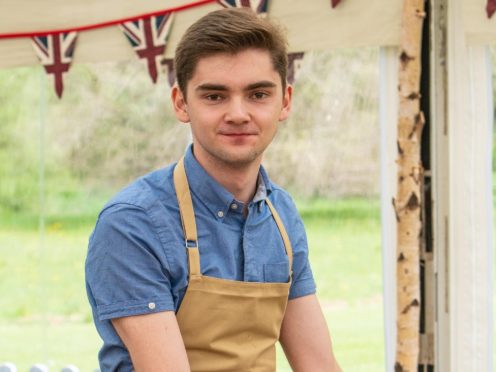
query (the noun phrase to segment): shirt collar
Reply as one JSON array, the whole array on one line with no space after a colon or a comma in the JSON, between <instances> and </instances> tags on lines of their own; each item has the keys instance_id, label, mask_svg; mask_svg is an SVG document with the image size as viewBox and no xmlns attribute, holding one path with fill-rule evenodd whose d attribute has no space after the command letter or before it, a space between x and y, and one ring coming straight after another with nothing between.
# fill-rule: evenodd
<instances>
[{"instance_id":1,"label":"shirt collar","mask_svg":"<svg viewBox=\"0 0 496 372\"><path fill-rule=\"evenodd\" d=\"M257 182L257 190L254 196L253 201L255 203L265 200L272 191L271 184L266 171L263 166L260 167L259 176Z\"/></svg>"},{"instance_id":2,"label":"shirt collar","mask_svg":"<svg viewBox=\"0 0 496 372\"><path fill-rule=\"evenodd\" d=\"M217 218L223 218L228 212L231 205L236 202L238 205L242 203L236 201L233 195L210 176L199 163L194 156L193 151L193 145L190 145L186 151L184 162L189 185L191 190ZM261 165L257 184L258 182L257 190L252 202L256 203L264 200L272 192L271 183L265 170Z\"/></svg>"}]
</instances>

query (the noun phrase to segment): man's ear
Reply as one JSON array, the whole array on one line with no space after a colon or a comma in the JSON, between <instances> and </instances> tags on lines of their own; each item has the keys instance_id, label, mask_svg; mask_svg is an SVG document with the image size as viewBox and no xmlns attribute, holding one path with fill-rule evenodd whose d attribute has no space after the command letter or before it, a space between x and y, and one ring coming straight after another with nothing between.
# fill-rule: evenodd
<instances>
[{"instance_id":1,"label":"man's ear","mask_svg":"<svg viewBox=\"0 0 496 372\"><path fill-rule=\"evenodd\" d=\"M279 121L283 121L287 119L291 110L292 104L292 86L288 84L284 92L283 100L283 104L280 115L279 116Z\"/></svg>"},{"instance_id":2,"label":"man's ear","mask_svg":"<svg viewBox=\"0 0 496 372\"><path fill-rule=\"evenodd\" d=\"M171 97L176 117L180 121L184 123L189 123L190 119L187 110L187 105L185 97L180 89L177 84L172 87Z\"/></svg>"}]
</instances>

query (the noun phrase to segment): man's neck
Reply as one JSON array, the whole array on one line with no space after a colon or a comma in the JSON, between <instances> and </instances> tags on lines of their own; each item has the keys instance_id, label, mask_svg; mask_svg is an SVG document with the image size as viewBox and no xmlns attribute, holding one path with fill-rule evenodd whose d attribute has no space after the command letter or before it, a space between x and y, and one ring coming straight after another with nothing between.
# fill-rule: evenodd
<instances>
[{"instance_id":1,"label":"man's neck","mask_svg":"<svg viewBox=\"0 0 496 372\"><path fill-rule=\"evenodd\" d=\"M255 194L257 187L257 183L261 160L245 165L232 165L216 161L209 156L202 153L197 155L194 151L195 158L208 174L233 195L235 199L244 203L250 202Z\"/></svg>"}]
</instances>

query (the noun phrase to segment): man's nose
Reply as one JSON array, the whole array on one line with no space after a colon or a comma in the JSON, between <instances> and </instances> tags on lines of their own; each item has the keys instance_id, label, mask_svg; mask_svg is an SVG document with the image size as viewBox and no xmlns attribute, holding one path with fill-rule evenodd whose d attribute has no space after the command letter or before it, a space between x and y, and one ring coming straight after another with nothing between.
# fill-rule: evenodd
<instances>
[{"instance_id":1,"label":"man's nose","mask_svg":"<svg viewBox=\"0 0 496 372\"><path fill-rule=\"evenodd\" d=\"M243 99L239 97L235 97L230 100L227 109L225 116L226 121L235 124L240 124L245 123L249 121L250 117L249 111L247 106Z\"/></svg>"}]
</instances>

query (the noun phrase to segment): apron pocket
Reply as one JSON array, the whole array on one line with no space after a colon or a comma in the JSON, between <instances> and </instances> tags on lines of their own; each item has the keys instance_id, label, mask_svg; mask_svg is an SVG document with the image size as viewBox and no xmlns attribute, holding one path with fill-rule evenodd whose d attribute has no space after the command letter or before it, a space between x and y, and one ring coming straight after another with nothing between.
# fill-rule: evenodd
<instances>
[{"instance_id":1,"label":"apron pocket","mask_svg":"<svg viewBox=\"0 0 496 372\"><path fill-rule=\"evenodd\" d=\"M264 275L264 282L283 283L287 283L289 280L289 262L283 262L281 263L271 263L263 265Z\"/></svg>"}]
</instances>

